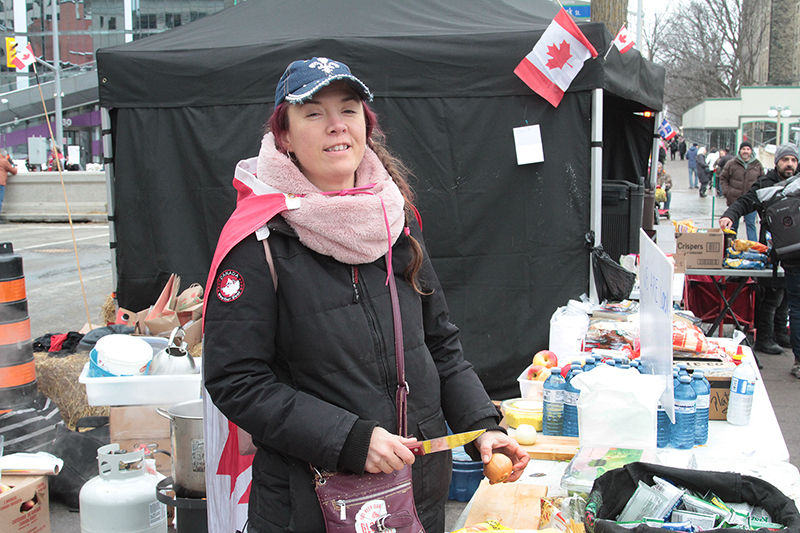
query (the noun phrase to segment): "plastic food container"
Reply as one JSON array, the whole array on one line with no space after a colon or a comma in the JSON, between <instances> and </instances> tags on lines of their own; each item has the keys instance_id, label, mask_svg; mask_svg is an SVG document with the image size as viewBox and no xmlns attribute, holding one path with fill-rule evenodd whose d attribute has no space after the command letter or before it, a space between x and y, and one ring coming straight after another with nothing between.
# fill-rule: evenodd
<instances>
[{"instance_id":1,"label":"plastic food container","mask_svg":"<svg viewBox=\"0 0 800 533\"><path fill-rule=\"evenodd\" d=\"M530 366L522 372L518 379L521 398L543 399L543 381L535 381L526 379L527 373Z\"/></svg>"},{"instance_id":2,"label":"plastic food container","mask_svg":"<svg viewBox=\"0 0 800 533\"><path fill-rule=\"evenodd\" d=\"M89 363L87 363L77 381L86 386L88 405L95 406L158 405L171 405L182 402L201 398L201 374L165 375L148 376L144 375L129 376L89 377ZM200 358L195 358L195 362L199 369L201 363Z\"/></svg>"},{"instance_id":3,"label":"plastic food container","mask_svg":"<svg viewBox=\"0 0 800 533\"><path fill-rule=\"evenodd\" d=\"M528 424L533 426L538 431L542 431L543 404L542 400L518 398L514 399L505 400L501 405L505 420L509 427L515 428L522 424Z\"/></svg>"},{"instance_id":4,"label":"plastic food container","mask_svg":"<svg viewBox=\"0 0 800 533\"><path fill-rule=\"evenodd\" d=\"M96 365L110 374L118 376L129 376L143 374L148 363L153 358L153 349L149 343L135 336L120 334L105 335L97 341L93 350L96 357Z\"/></svg>"}]
</instances>

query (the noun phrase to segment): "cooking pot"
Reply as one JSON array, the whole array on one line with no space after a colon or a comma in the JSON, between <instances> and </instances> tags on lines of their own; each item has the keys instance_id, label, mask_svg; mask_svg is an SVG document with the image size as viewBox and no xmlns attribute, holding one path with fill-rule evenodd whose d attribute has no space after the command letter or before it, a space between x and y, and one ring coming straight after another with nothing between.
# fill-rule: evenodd
<instances>
[{"instance_id":1,"label":"cooking pot","mask_svg":"<svg viewBox=\"0 0 800 533\"><path fill-rule=\"evenodd\" d=\"M159 407L155 409L158 414L171 420L172 475L176 496L183 498L202 498L206 496L205 475L205 462L203 428L203 400L199 399L178 403L165 410Z\"/></svg>"}]
</instances>

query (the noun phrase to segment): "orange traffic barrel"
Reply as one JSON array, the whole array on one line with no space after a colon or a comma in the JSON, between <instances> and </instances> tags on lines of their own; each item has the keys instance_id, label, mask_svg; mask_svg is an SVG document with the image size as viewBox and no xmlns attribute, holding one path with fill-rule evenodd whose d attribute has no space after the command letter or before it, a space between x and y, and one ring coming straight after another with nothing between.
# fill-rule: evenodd
<instances>
[{"instance_id":1,"label":"orange traffic barrel","mask_svg":"<svg viewBox=\"0 0 800 533\"><path fill-rule=\"evenodd\" d=\"M32 344L30 322L26 297L24 276L21 256L14 253L12 243L0 243L0 410L6 410L26 405L37 396L37 386Z\"/></svg>"}]
</instances>

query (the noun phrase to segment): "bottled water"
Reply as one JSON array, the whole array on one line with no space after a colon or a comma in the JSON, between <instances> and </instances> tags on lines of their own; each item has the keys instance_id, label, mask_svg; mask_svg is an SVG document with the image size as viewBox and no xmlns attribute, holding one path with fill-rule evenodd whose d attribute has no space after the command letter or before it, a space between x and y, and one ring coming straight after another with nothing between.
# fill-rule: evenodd
<instances>
[{"instance_id":1,"label":"bottled water","mask_svg":"<svg viewBox=\"0 0 800 533\"><path fill-rule=\"evenodd\" d=\"M657 447L662 448L669 445L671 435L672 423L662 405L660 400L658 401L657 422Z\"/></svg>"},{"instance_id":2,"label":"bottled water","mask_svg":"<svg viewBox=\"0 0 800 533\"><path fill-rule=\"evenodd\" d=\"M694 446L695 430L695 414L697 395L691 385L691 379L688 375L679 377L680 382L674 393L674 400L675 416L676 422L672 429L670 441L671 446L678 449L690 449Z\"/></svg>"},{"instance_id":3,"label":"bottled water","mask_svg":"<svg viewBox=\"0 0 800 533\"><path fill-rule=\"evenodd\" d=\"M710 405L710 385L701 370L693 370L691 384L697 395L696 410L695 441L695 445L701 445L706 444L708 437L709 407Z\"/></svg>"},{"instance_id":4,"label":"bottled water","mask_svg":"<svg viewBox=\"0 0 800 533\"><path fill-rule=\"evenodd\" d=\"M577 404L580 394L580 389L573 386L572 381L575 377L583 372L580 368L572 370L572 377L566 382L563 396L564 400L563 413L563 435L570 437L579 437L579 432Z\"/></svg>"},{"instance_id":5,"label":"bottled water","mask_svg":"<svg viewBox=\"0 0 800 533\"><path fill-rule=\"evenodd\" d=\"M587 372L593 369L596 365L596 361L595 357L591 356L587 356L585 362L585 364L582 371Z\"/></svg>"},{"instance_id":6,"label":"bottled water","mask_svg":"<svg viewBox=\"0 0 800 533\"><path fill-rule=\"evenodd\" d=\"M565 387L565 381L560 373L553 372L543 385L543 434L550 436L561 436L563 431L563 394Z\"/></svg>"},{"instance_id":7,"label":"bottled water","mask_svg":"<svg viewBox=\"0 0 800 533\"><path fill-rule=\"evenodd\" d=\"M689 376L687 369L687 364L684 362L679 362L678 361L677 366L679 370L679 376Z\"/></svg>"},{"instance_id":8,"label":"bottled water","mask_svg":"<svg viewBox=\"0 0 800 533\"><path fill-rule=\"evenodd\" d=\"M748 425L750 420L756 376L750 361L750 356L746 356L742 360L741 364L735 369L731 382L727 416L727 421L732 424L737 425Z\"/></svg>"}]
</instances>

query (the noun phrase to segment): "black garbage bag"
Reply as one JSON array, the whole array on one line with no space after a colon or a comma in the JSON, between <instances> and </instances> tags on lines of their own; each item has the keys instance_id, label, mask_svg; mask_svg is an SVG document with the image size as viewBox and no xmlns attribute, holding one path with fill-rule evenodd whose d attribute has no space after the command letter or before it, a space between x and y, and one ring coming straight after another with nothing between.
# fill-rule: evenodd
<instances>
[{"instance_id":1,"label":"black garbage bag","mask_svg":"<svg viewBox=\"0 0 800 533\"><path fill-rule=\"evenodd\" d=\"M641 481L653 486L653 476L657 476L684 488L701 493L711 491L725 502L734 503L744 502L761 507L768 512L773 522L783 524L790 533L800 533L800 514L793 500L786 496L778 489L762 479L731 472L718 472L682 469L641 462L636 462L608 472L596 479L588 498L584 519L586 533L668 533L668 529L638 525L632 531L612 522L621 512ZM713 529L705 532L726 533L732 529ZM759 529L763 532L767 533L767 529Z\"/></svg>"},{"instance_id":2,"label":"black garbage bag","mask_svg":"<svg viewBox=\"0 0 800 533\"><path fill-rule=\"evenodd\" d=\"M623 267L603 250L602 245L594 246L594 235L591 231L586 237L587 247L591 248L592 260L592 267L599 301L621 301L628 298L635 283L636 275Z\"/></svg>"}]
</instances>

